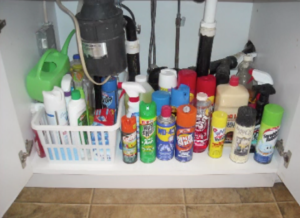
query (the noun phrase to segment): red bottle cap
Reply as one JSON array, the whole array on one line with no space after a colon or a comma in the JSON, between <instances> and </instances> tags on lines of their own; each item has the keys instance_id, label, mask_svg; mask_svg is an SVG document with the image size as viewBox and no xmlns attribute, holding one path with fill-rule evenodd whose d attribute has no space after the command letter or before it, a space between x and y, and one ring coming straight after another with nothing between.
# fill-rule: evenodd
<instances>
[{"instance_id":1,"label":"red bottle cap","mask_svg":"<svg viewBox=\"0 0 300 218\"><path fill-rule=\"evenodd\" d=\"M234 75L232 76L231 76L229 84L231 85L229 86L238 86L239 82L239 77L238 77Z\"/></svg>"},{"instance_id":2,"label":"red bottle cap","mask_svg":"<svg viewBox=\"0 0 300 218\"><path fill-rule=\"evenodd\" d=\"M164 117L171 117L172 111L171 106L165 105L163 106L162 107L161 112L161 116Z\"/></svg>"},{"instance_id":3,"label":"red bottle cap","mask_svg":"<svg viewBox=\"0 0 300 218\"><path fill-rule=\"evenodd\" d=\"M209 96L207 97L214 96L215 96L216 88L216 78L212 75L209 75L207 76L198 77L197 80L197 93L202 92L207 94Z\"/></svg>"},{"instance_id":4,"label":"red bottle cap","mask_svg":"<svg viewBox=\"0 0 300 218\"><path fill-rule=\"evenodd\" d=\"M182 84L184 84L190 87L190 93L193 93L195 96L196 87L196 83L197 73L195 71L188 69L183 69L178 72L178 78L177 87L178 87Z\"/></svg>"}]
</instances>

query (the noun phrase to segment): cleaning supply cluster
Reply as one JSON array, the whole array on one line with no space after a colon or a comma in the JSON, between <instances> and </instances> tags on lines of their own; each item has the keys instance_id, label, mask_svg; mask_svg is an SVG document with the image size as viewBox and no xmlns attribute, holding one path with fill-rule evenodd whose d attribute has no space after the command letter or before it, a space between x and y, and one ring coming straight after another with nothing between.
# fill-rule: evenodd
<instances>
[{"instance_id":1,"label":"cleaning supply cluster","mask_svg":"<svg viewBox=\"0 0 300 218\"><path fill-rule=\"evenodd\" d=\"M251 68L252 57L245 56L244 61L240 64L237 76L233 75L228 82L217 85L215 76L211 75L198 77L195 71L189 69L176 71L171 69L162 69L158 77L159 90L153 92L145 89L137 82L126 82L118 86L125 90L129 97L127 115L122 117L123 162L128 163L134 163L139 160L144 163L152 163L157 159L163 161L168 161L174 158L180 162L187 162L192 161L194 155L207 151L209 158L222 158L224 147L232 148L229 157L233 162L242 164L248 161L251 149L254 145L254 160L260 163L267 163L271 161L284 110L281 106L274 104L269 104L269 95L276 93L272 85L273 81L269 74ZM141 94L145 96L145 93L152 93L152 99L147 98L146 101L140 101Z\"/></svg>"}]
</instances>

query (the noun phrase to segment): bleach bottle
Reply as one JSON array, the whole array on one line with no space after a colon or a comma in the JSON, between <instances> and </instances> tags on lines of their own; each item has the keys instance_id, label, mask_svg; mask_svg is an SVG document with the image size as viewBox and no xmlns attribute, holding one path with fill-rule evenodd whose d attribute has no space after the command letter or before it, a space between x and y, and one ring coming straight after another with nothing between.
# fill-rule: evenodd
<instances>
[{"instance_id":1,"label":"bleach bottle","mask_svg":"<svg viewBox=\"0 0 300 218\"><path fill-rule=\"evenodd\" d=\"M146 91L146 89L140 84L136 82L119 82L118 84L118 88L120 89L124 89L128 96L129 96L127 116L128 117L136 116L137 132L137 142L138 152L140 148L139 129L139 102L140 104L139 95L141 93L145 93Z\"/></svg>"}]
</instances>

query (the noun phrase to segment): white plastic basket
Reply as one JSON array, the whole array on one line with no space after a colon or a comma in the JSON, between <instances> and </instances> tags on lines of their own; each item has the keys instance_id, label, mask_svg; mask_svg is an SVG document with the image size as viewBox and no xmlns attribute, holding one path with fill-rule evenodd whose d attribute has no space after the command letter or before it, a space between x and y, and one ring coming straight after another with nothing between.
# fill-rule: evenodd
<instances>
[{"instance_id":1,"label":"white plastic basket","mask_svg":"<svg viewBox=\"0 0 300 218\"><path fill-rule=\"evenodd\" d=\"M120 139L120 135L121 117L124 113L124 95L119 102L117 120L115 124L111 126L59 126L47 125L45 110L44 108L40 109L33 117L31 123L32 129L37 131L48 160L52 163L58 163L99 164L104 164L113 163L115 158L116 149L119 145ZM83 139L86 133L88 140L87 144L84 140L81 140L81 144L73 144L71 138L71 132L80 134L80 138ZM67 141L62 140L63 135L67 135ZM125 73L124 80L126 81L127 77L127 73ZM60 140L53 136L54 135L60 136Z\"/></svg>"}]
</instances>

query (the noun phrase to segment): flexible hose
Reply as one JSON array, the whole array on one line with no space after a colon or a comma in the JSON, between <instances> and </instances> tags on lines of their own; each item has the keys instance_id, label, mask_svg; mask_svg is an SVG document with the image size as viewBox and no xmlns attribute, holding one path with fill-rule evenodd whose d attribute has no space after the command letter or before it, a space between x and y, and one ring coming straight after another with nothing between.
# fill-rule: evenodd
<instances>
[{"instance_id":1,"label":"flexible hose","mask_svg":"<svg viewBox=\"0 0 300 218\"><path fill-rule=\"evenodd\" d=\"M61 2L61 0L56 0L56 2L60 9L70 16L73 21L74 25L75 25L76 37L77 44L79 53L81 59L83 70L87 78L94 84L99 86L104 84L109 80L111 76L108 76L104 81L99 83L94 81L94 80L89 74L87 70L83 53L81 38L81 36L78 22L76 18L73 13L64 6Z\"/></svg>"},{"instance_id":2,"label":"flexible hose","mask_svg":"<svg viewBox=\"0 0 300 218\"><path fill-rule=\"evenodd\" d=\"M135 17L133 13L130 8L129 9L126 5L122 4L121 3L121 7L125 9L130 15L134 23L135 24L136 24Z\"/></svg>"}]
</instances>

